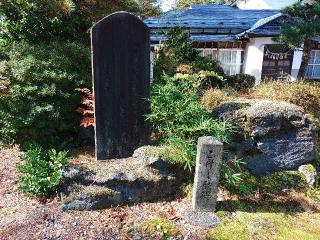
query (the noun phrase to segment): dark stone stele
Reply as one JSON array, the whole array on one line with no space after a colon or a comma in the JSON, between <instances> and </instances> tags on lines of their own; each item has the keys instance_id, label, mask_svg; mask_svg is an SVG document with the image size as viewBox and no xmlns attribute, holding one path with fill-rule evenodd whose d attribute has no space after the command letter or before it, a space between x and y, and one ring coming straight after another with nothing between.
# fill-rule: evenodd
<instances>
[{"instance_id":1,"label":"dark stone stele","mask_svg":"<svg viewBox=\"0 0 320 240\"><path fill-rule=\"evenodd\" d=\"M145 119L145 115L150 111L149 103L145 99L149 97L150 87L150 37L149 30L145 24L137 17L131 14L124 12L118 12L104 18L93 26L91 30L93 79L95 102L95 120L96 128L95 132L96 146L96 159L101 160L130 157L137 147L147 144L149 139L149 125Z\"/></svg>"}]
</instances>

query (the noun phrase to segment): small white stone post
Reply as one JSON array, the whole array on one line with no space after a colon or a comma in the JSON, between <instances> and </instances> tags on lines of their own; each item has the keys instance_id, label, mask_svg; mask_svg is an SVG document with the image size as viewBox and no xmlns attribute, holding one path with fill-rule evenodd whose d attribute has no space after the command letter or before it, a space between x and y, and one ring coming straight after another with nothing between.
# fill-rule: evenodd
<instances>
[{"instance_id":1,"label":"small white stone post","mask_svg":"<svg viewBox=\"0 0 320 240\"><path fill-rule=\"evenodd\" d=\"M195 173L192 204L194 211L211 212L215 211L216 205L218 188L220 176L220 167L222 158L223 150L223 144L216 139L212 137L201 137L198 141L197 150L196 169Z\"/></svg>"},{"instance_id":2,"label":"small white stone post","mask_svg":"<svg viewBox=\"0 0 320 240\"><path fill-rule=\"evenodd\" d=\"M216 207L217 197L220 175L220 171L223 152L223 144L219 141L212 137L208 136L199 138L197 146L197 154L195 175L193 191L192 208L183 209L182 214L183 218L188 222L194 225L209 227L213 227L218 225L221 221L214 213Z\"/></svg>"}]
</instances>

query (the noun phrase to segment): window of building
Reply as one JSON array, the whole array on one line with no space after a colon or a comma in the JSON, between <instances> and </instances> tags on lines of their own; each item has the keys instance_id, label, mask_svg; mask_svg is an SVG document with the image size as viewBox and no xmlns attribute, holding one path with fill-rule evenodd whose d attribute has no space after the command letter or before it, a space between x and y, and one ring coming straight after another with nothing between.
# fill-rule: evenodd
<instances>
[{"instance_id":1,"label":"window of building","mask_svg":"<svg viewBox=\"0 0 320 240\"><path fill-rule=\"evenodd\" d=\"M207 48L203 49L199 49L200 51L201 56L206 56L219 61L226 75L232 75L237 74L242 72L244 50L240 49L219 49L219 51L216 49L212 49Z\"/></svg>"},{"instance_id":2,"label":"window of building","mask_svg":"<svg viewBox=\"0 0 320 240\"><path fill-rule=\"evenodd\" d=\"M320 50L314 50L310 52L312 53L311 54L308 66L306 70L305 78L316 79L320 79Z\"/></svg>"}]
</instances>

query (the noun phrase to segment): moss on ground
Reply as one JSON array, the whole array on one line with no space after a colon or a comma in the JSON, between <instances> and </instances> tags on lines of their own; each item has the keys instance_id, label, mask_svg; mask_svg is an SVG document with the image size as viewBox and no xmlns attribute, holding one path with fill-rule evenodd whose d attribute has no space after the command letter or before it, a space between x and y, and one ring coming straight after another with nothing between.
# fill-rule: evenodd
<instances>
[{"instance_id":1,"label":"moss on ground","mask_svg":"<svg viewBox=\"0 0 320 240\"><path fill-rule=\"evenodd\" d=\"M262 200L257 201L251 200L238 200L236 199L223 202L218 204L218 208L217 215L222 218L222 223L216 228L210 230L207 235L207 240L316 240L320 239L320 214L317 209L310 210L309 206L305 206L309 202L319 209L320 203L320 189L310 189L306 194L298 193L289 194L285 197L278 197L274 199Z\"/></svg>"},{"instance_id":2,"label":"moss on ground","mask_svg":"<svg viewBox=\"0 0 320 240\"><path fill-rule=\"evenodd\" d=\"M210 230L207 236L207 240L286 240L315 240L320 239L320 213L301 213L293 215L279 212L280 213L256 212L252 213L248 212L236 212L236 215L233 219L229 217L223 217L223 223L216 228Z\"/></svg>"},{"instance_id":3,"label":"moss on ground","mask_svg":"<svg viewBox=\"0 0 320 240\"><path fill-rule=\"evenodd\" d=\"M180 232L177 226L173 223L165 219L161 218L156 218L149 221L144 222L140 225L147 233L147 234L156 239L167 239L171 237L178 237L175 239L181 239L182 237Z\"/></svg>"}]
</instances>

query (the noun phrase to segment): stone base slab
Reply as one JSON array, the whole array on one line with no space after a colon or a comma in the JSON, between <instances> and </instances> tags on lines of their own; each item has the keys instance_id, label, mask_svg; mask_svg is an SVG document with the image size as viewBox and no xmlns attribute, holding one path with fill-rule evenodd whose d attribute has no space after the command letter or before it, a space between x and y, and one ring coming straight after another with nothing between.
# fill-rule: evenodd
<instances>
[{"instance_id":1,"label":"stone base slab","mask_svg":"<svg viewBox=\"0 0 320 240\"><path fill-rule=\"evenodd\" d=\"M192 225L210 228L212 227L216 227L221 223L221 219L213 212L205 212L193 211L191 205L181 210L180 210L183 220Z\"/></svg>"}]
</instances>

